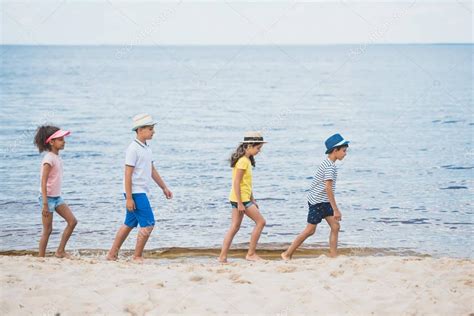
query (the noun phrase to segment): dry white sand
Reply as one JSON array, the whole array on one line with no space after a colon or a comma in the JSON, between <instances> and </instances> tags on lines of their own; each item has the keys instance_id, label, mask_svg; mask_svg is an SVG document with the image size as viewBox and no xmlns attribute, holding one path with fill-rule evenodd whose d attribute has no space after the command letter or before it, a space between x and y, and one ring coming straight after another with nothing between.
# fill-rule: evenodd
<instances>
[{"instance_id":1,"label":"dry white sand","mask_svg":"<svg viewBox=\"0 0 474 316\"><path fill-rule=\"evenodd\" d=\"M86 258L68 260L51 258L42 259L29 256L0 256L1 284L0 315L106 314L159 315L176 313L195 315L221 314L324 315L467 315L473 314L474 292L473 286L474 272L474 261L448 258L442 259L388 256L384 257L359 257L343 256L333 259L323 256L312 259L297 259L290 262L270 261L254 263L238 260L224 266L210 259L200 259L150 260L141 265L124 260L115 262Z\"/></svg>"}]
</instances>

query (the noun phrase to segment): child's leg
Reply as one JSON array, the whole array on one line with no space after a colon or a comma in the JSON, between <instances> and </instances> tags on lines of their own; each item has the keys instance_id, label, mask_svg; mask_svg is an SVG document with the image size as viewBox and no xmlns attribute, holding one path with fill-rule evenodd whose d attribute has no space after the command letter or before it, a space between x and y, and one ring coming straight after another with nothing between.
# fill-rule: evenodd
<instances>
[{"instance_id":1,"label":"child's leg","mask_svg":"<svg viewBox=\"0 0 474 316\"><path fill-rule=\"evenodd\" d=\"M133 229L133 227L130 227L124 224L120 228L117 233L113 244L107 256L107 260L116 260L118 256L118 253L124 241L125 241L129 234Z\"/></svg>"},{"instance_id":2,"label":"child's leg","mask_svg":"<svg viewBox=\"0 0 474 316\"><path fill-rule=\"evenodd\" d=\"M45 257L45 254L49 238L52 231L53 215L52 211L46 216L42 216L42 220L43 228L42 234L39 245L39 257Z\"/></svg>"},{"instance_id":3,"label":"child's leg","mask_svg":"<svg viewBox=\"0 0 474 316\"><path fill-rule=\"evenodd\" d=\"M334 258L337 254L338 234L340 229L340 224L338 220L336 220L334 216L329 216L325 218L331 229L330 237L329 241L330 249L330 253L329 255Z\"/></svg>"},{"instance_id":4,"label":"child's leg","mask_svg":"<svg viewBox=\"0 0 474 316\"><path fill-rule=\"evenodd\" d=\"M220 263L221 262L227 262L227 254L230 247L233 239L237 232L239 231L240 227L243 217L244 214L241 212L239 212L237 208L233 208L232 211L232 220L231 225L229 229L224 238L223 244L219 258Z\"/></svg>"},{"instance_id":5,"label":"child's leg","mask_svg":"<svg viewBox=\"0 0 474 316\"><path fill-rule=\"evenodd\" d=\"M67 204L62 204L56 207L57 213L67 221L67 225L63 232L60 244L56 252L56 256L61 258L67 256L65 249L67 243L74 229L77 224L77 221L74 215L70 209Z\"/></svg>"},{"instance_id":6,"label":"child's leg","mask_svg":"<svg viewBox=\"0 0 474 316\"><path fill-rule=\"evenodd\" d=\"M262 259L256 254L256 246L265 225L266 225L266 221L259 211L259 209L254 205L253 205L246 209L245 214L251 218L256 224L252 232L249 248L246 258L248 260L258 260Z\"/></svg>"},{"instance_id":7,"label":"child's leg","mask_svg":"<svg viewBox=\"0 0 474 316\"><path fill-rule=\"evenodd\" d=\"M139 261L143 260L143 251L147 241L148 241L150 235L153 230L154 226L147 226L149 227L144 227L139 229L134 255L134 260L139 260Z\"/></svg>"},{"instance_id":8,"label":"child's leg","mask_svg":"<svg viewBox=\"0 0 474 316\"><path fill-rule=\"evenodd\" d=\"M288 249L284 252L281 255L284 260L289 260L291 259L293 254L296 250L306 239L314 234L316 230L316 225L308 223L306 227L296 238Z\"/></svg>"}]
</instances>

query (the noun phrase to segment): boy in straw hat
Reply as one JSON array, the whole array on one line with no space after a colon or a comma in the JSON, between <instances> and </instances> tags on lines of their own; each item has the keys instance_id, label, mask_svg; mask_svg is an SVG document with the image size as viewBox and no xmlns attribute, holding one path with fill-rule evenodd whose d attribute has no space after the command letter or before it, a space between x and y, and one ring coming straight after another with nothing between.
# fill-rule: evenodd
<instances>
[{"instance_id":1,"label":"boy in straw hat","mask_svg":"<svg viewBox=\"0 0 474 316\"><path fill-rule=\"evenodd\" d=\"M330 256L334 258L337 254L338 233L340 228L339 222L342 218L342 215L337 206L334 194L336 186L337 172L335 162L338 160L343 160L346 155L346 152L350 142L346 140L339 134L335 134L327 139L325 143L327 157L320 165L312 182L308 196L308 203L309 209L306 228L298 235L291 245L281 256L285 260L290 260L295 250L309 237L315 233L317 225L325 218L331 229L329 243L330 245Z\"/></svg>"},{"instance_id":2,"label":"boy in straw hat","mask_svg":"<svg viewBox=\"0 0 474 316\"><path fill-rule=\"evenodd\" d=\"M153 180L162 189L166 199L170 199L174 196L168 188L153 164L151 147L146 143L154 136L154 126L156 123L149 114L138 114L133 119L133 126L132 130L136 132L136 138L128 147L126 151L125 166L124 189L124 193L126 201L126 217L124 223L117 233L115 240L107 256L107 260L117 260L119 249L132 230L140 224L133 260L143 262L143 250L148 239L154 227L155 223L154 215L147 196L150 190L150 184Z\"/></svg>"}]
</instances>

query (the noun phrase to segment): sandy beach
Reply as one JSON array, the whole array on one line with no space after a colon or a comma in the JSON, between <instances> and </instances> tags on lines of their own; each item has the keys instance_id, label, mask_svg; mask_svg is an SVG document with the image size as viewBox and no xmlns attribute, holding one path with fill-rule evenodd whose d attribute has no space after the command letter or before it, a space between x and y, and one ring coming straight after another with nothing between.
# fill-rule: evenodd
<instances>
[{"instance_id":1,"label":"sandy beach","mask_svg":"<svg viewBox=\"0 0 474 316\"><path fill-rule=\"evenodd\" d=\"M162 260L150 259L141 265L122 259L117 262L108 262L102 259L86 258L64 259L48 258L42 259L30 256L0 256L1 286L1 296L0 311L2 315L18 315L37 314L46 315L99 314L132 315L182 314L203 315L215 314L286 315L316 314L323 315L470 315L474 312L474 262L467 259L389 256L342 256L332 259L323 255L316 258L297 259L287 262L272 260L253 263L234 258L229 264L222 265L209 258L166 259Z\"/></svg>"}]
</instances>

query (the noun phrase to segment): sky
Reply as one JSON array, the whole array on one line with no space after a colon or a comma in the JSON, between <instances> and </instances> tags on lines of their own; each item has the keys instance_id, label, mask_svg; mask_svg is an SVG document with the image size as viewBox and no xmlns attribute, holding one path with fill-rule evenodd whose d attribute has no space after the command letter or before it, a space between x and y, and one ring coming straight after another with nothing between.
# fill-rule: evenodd
<instances>
[{"instance_id":1,"label":"sky","mask_svg":"<svg viewBox=\"0 0 474 316\"><path fill-rule=\"evenodd\" d=\"M403 1L357 1L345 0L323 1L214 1L134 1L98 0L6 1L0 0L0 44L55 45L266 45L299 45L373 43L472 43L472 1L442 1L411 0Z\"/></svg>"}]
</instances>

